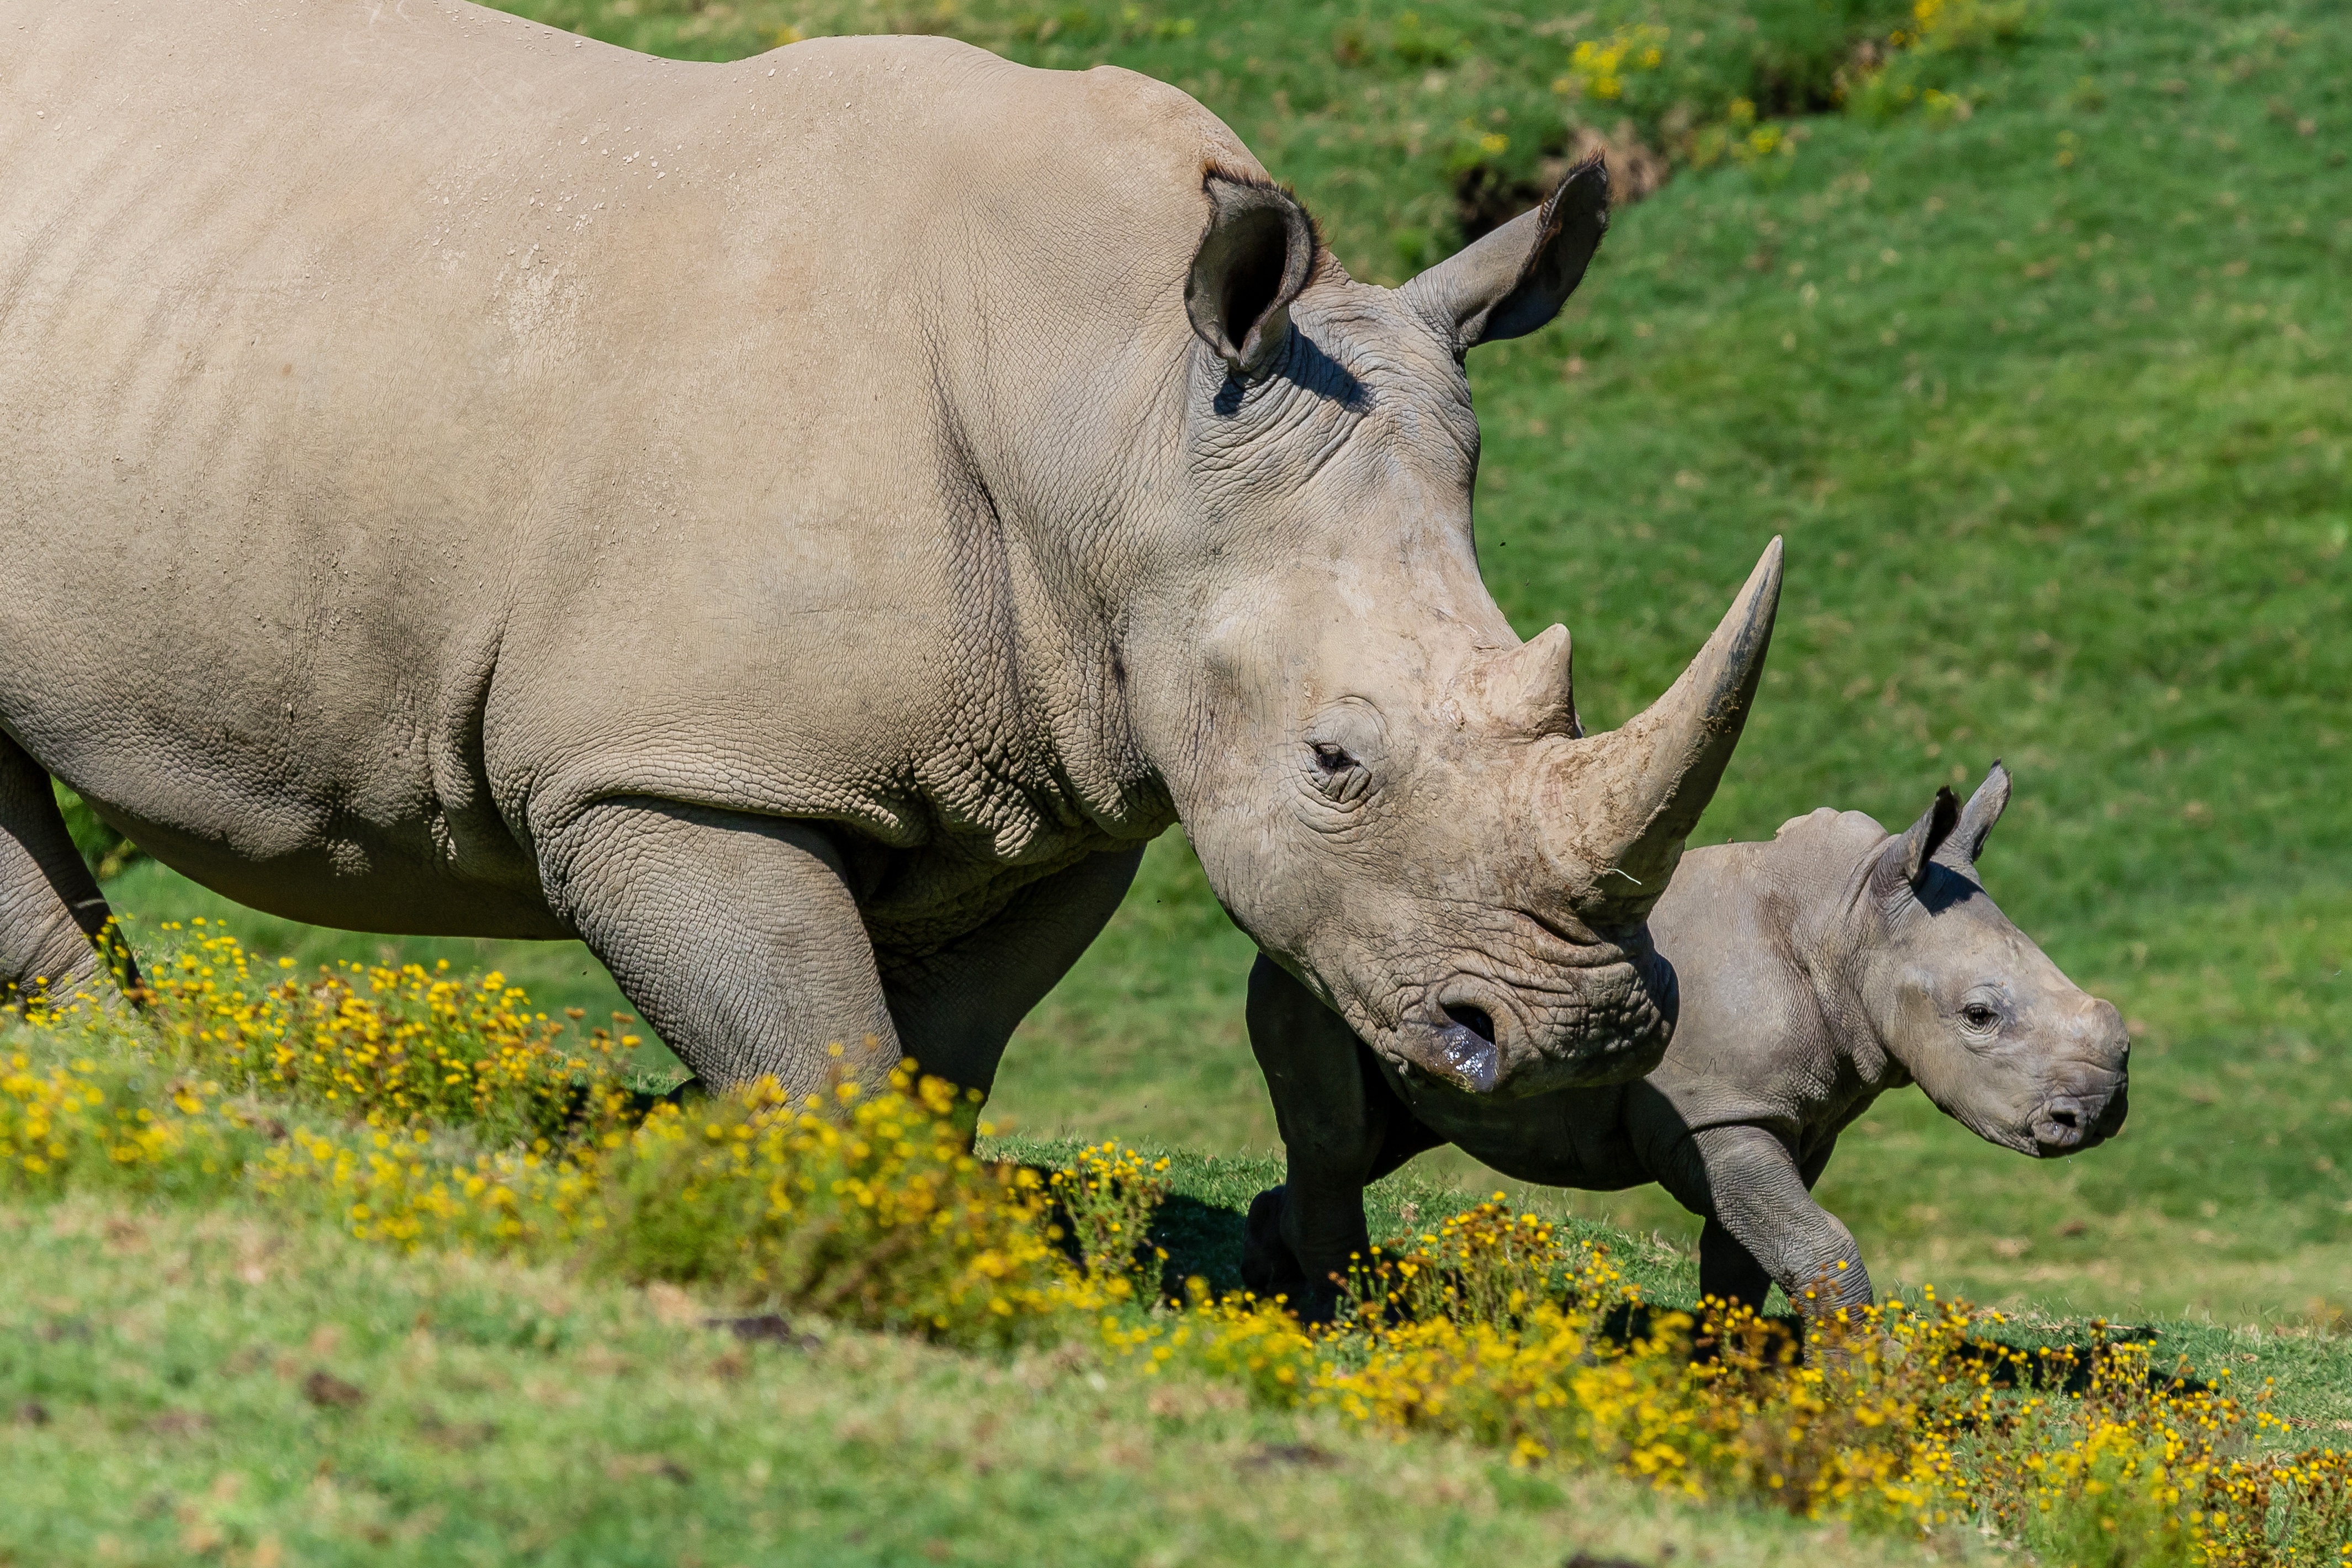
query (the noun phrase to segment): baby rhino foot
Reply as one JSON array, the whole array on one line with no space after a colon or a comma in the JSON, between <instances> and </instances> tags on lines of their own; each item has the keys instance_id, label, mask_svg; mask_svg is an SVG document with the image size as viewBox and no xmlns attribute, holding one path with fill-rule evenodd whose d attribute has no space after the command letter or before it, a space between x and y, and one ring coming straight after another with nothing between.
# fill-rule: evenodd
<instances>
[{"instance_id":1,"label":"baby rhino foot","mask_svg":"<svg viewBox=\"0 0 2352 1568\"><path fill-rule=\"evenodd\" d=\"M1263 1300L1283 1298L1292 1311L1307 1323L1327 1322L1337 1315L1340 1292L1336 1280L1310 1281L1299 1259L1283 1234L1282 1222L1288 1196L1286 1185L1261 1192L1252 1203L1245 1224L1241 1272L1245 1288Z\"/></svg>"},{"instance_id":2,"label":"baby rhino foot","mask_svg":"<svg viewBox=\"0 0 2352 1568\"><path fill-rule=\"evenodd\" d=\"M1301 1266L1281 1233L1281 1219L1287 1191L1284 1185L1261 1192L1252 1202L1245 1222L1241 1272L1244 1288L1264 1300L1283 1295L1295 1303L1302 1299L1307 1283Z\"/></svg>"}]
</instances>

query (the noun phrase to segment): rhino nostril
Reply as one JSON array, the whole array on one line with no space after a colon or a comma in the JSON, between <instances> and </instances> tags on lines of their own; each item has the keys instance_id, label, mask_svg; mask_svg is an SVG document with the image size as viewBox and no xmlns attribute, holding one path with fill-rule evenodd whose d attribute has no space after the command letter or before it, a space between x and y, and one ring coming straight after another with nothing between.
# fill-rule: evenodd
<instances>
[{"instance_id":1,"label":"rhino nostril","mask_svg":"<svg viewBox=\"0 0 2352 1568\"><path fill-rule=\"evenodd\" d=\"M1475 1005L1462 1004L1441 1004L1441 1010L1450 1022L1468 1030L1481 1039L1491 1044L1496 1040L1495 1026L1491 1016L1486 1010Z\"/></svg>"},{"instance_id":2,"label":"rhino nostril","mask_svg":"<svg viewBox=\"0 0 2352 1568\"><path fill-rule=\"evenodd\" d=\"M2069 1129L2077 1129L2081 1123L2078 1112L2071 1107L2053 1107L2048 1113L2049 1120L2057 1125Z\"/></svg>"}]
</instances>

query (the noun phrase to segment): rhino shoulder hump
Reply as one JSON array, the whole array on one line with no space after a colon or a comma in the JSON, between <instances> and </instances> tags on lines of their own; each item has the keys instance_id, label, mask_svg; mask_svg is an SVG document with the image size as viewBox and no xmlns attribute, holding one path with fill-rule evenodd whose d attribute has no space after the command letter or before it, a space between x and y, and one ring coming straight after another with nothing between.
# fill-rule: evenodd
<instances>
[{"instance_id":1,"label":"rhino shoulder hump","mask_svg":"<svg viewBox=\"0 0 2352 1568\"><path fill-rule=\"evenodd\" d=\"M1865 813L1824 806L1784 822L1775 835L1773 844L1802 852L1814 852L1847 858L1866 851L1889 837L1882 825Z\"/></svg>"},{"instance_id":2,"label":"rhino shoulder hump","mask_svg":"<svg viewBox=\"0 0 2352 1568\"><path fill-rule=\"evenodd\" d=\"M1822 832L1841 815L1834 808L1823 806L1803 815L1787 819L1775 832L1775 842L1809 831Z\"/></svg>"},{"instance_id":3,"label":"rhino shoulder hump","mask_svg":"<svg viewBox=\"0 0 2352 1568\"><path fill-rule=\"evenodd\" d=\"M1201 169L1214 167L1227 174L1262 180L1272 178L1238 135L1210 110L1179 88L1119 66L1102 64L1078 75L1090 110L1145 141L1197 154Z\"/></svg>"}]
</instances>

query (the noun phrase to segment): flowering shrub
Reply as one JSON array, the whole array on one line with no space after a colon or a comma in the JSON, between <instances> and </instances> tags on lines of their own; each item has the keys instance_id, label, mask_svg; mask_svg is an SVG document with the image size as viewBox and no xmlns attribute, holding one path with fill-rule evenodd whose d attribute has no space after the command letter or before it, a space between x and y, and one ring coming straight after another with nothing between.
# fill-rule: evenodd
<instances>
[{"instance_id":1,"label":"flowering shrub","mask_svg":"<svg viewBox=\"0 0 2352 1568\"><path fill-rule=\"evenodd\" d=\"M2244 1402L2228 1391L2226 1370L2214 1386L2159 1372L2147 1342L2113 1343L2096 1331L2088 1350L2039 1357L2037 1382L2083 1382L2080 1398L2033 1397L1988 1409L1979 1428L1951 1445L1969 1464L1975 1498L1992 1521L2056 1560L2179 1562L2224 1568L2313 1568L2352 1561L2352 1449L2247 1452L2255 1439L2286 1436L2288 1424L2262 1407L2266 1394Z\"/></svg>"},{"instance_id":2,"label":"flowering shrub","mask_svg":"<svg viewBox=\"0 0 2352 1568\"><path fill-rule=\"evenodd\" d=\"M332 1136L299 1130L258 1158L248 1173L255 1189L285 1207L330 1218L357 1238L414 1250L429 1245L459 1250L546 1255L583 1240L606 1224L593 1155L585 1162L541 1140L527 1147L469 1156L421 1129Z\"/></svg>"},{"instance_id":3,"label":"flowering shrub","mask_svg":"<svg viewBox=\"0 0 2352 1568\"><path fill-rule=\"evenodd\" d=\"M1517 1463L1571 1462L1603 1466L1690 1498L1749 1498L1802 1516L1919 1533L1984 1520L2063 1562L2178 1562L2229 1568L2318 1568L2352 1560L2352 1454L2326 1448L2255 1456L2242 1450L2286 1428L2274 1415L2190 1381L2156 1376L2145 1344L2110 1344L2099 1334L2088 1351L2019 1352L1979 1337L2003 1320L1933 1298L1839 1313L1797 1336L1749 1310L1705 1302L1699 1314L1647 1311L1598 1247L1567 1242L1540 1219L1511 1214L1497 1197L1370 1259L1352 1282L1353 1312L1328 1330L1305 1329L1277 1304L1195 1293L1183 1311L1099 1321L1105 1352L1151 1375L1180 1368L1238 1382L1266 1404L1328 1407L1372 1427L1443 1432L1507 1450ZM2084 1379L2081 1399L2019 1392Z\"/></svg>"},{"instance_id":4,"label":"flowering shrub","mask_svg":"<svg viewBox=\"0 0 2352 1568\"><path fill-rule=\"evenodd\" d=\"M1067 1273L1040 1176L977 1161L957 1091L904 1063L879 1095L842 1083L830 1103L790 1101L772 1082L687 1109L658 1103L640 1121L623 1070L635 1037L595 1032L583 1049L498 974L467 984L413 966L323 972L309 984L262 972L227 932L210 931L159 966L149 992L154 1031L126 1036L106 1014L66 1009L33 1021L51 1043L74 1033L138 1058L111 1086L89 1060L38 1070L21 1054L0 1086L0 1182L59 1184L98 1164L218 1174L288 1210L326 1217L367 1242L575 1258L583 1267L635 1279L689 1281L744 1298L963 1342L1007 1341L1099 1292ZM1106 1145L1092 1168L1113 1181L1093 1215L1129 1205L1139 1232L1165 1182ZM199 1072L256 1095L335 1116L341 1125L289 1128Z\"/></svg>"},{"instance_id":5,"label":"flowering shrub","mask_svg":"<svg viewBox=\"0 0 2352 1568\"><path fill-rule=\"evenodd\" d=\"M1399 1316L1422 1322L1436 1319L1488 1323L1517 1321L1537 1301L1565 1297L1589 1301L1634 1292L1599 1248L1565 1241L1551 1224L1532 1214L1514 1215L1499 1192L1493 1199L1441 1222L1436 1229L1381 1247L1351 1275L1347 1290L1355 1321L1370 1324Z\"/></svg>"},{"instance_id":6,"label":"flowering shrub","mask_svg":"<svg viewBox=\"0 0 2352 1568\"><path fill-rule=\"evenodd\" d=\"M958 1090L907 1063L896 1069L886 1090L867 1098L844 1081L828 1105L814 1098L794 1104L771 1083L684 1111L664 1105L600 1163L604 1226L590 1255L624 1277L707 1282L740 1294L871 1326L909 1329L956 1342L1010 1342L1062 1311L1066 1267L1046 1216L1044 1184L1033 1171L988 1164L971 1154L957 1113Z\"/></svg>"},{"instance_id":7,"label":"flowering shrub","mask_svg":"<svg viewBox=\"0 0 2352 1568\"><path fill-rule=\"evenodd\" d=\"M1989 48L2011 47L2030 33L2034 16L2030 0L1914 0L1909 25L1891 31L1883 46L1868 42L1858 54L1859 76L1844 84L1847 110L1873 120L1887 120L1921 107L1934 119L1967 119L1975 106L1968 93L1951 90L1959 67Z\"/></svg>"},{"instance_id":8,"label":"flowering shrub","mask_svg":"<svg viewBox=\"0 0 2352 1568\"><path fill-rule=\"evenodd\" d=\"M1171 1163L1164 1156L1148 1165L1139 1152L1109 1141L1081 1149L1068 1166L1050 1173L1048 1190L1067 1221L1082 1268L1097 1281L1124 1283L1136 1297L1148 1300L1156 1295L1167 1253L1150 1243L1150 1220L1171 1188L1166 1173Z\"/></svg>"},{"instance_id":9,"label":"flowering shrub","mask_svg":"<svg viewBox=\"0 0 2352 1568\"><path fill-rule=\"evenodd\" d=\"M0 1058L0 1192L53 1192L95 1180L174 1192L217 1185L236 1176L252 1137L247 1120L221 1113L219 1085L180 1076L155 1084L138 1074L105 1069L88 1058L41 1066L19 1050Z\"/></svg>"},{"instance_id":10,"label":"flowering shrub","mask_svg":"<svg viewBox=\"0 0 2352 1568\"><path fill-rule=\"evenodd\" d=\"M1654 25L1641 24L1617 28L1607 40L1580 40L1571 49L1566 73L1554 83L1554 90L1569 96L1612 102L1624 97L1628 76L1656 73L1664 62L1664 47L1671 37L1667 29Z\"/></svg>"},{"instance_id":11,"label":"flowering shrub","mask_svg":"<svg viewBox=\"0 0 2352 1568\"><path fill-rule=\"evenodd\" d=\"M564 1022L531 1011L527 994L495 972L467 983L413 963L397 968L349 964L300 979L285 959L263 980L235 937L197 919L190 944L158 963L146 983L147 998L163 1037L176 1061L258 1090L315 1103L379 1126L402 1128L429 1121L473 1125L491 1140L552 1134L581 1112L593 1089L619 1085L638 1037L596 1029L574 1049Z\"/></svg>"},{"instance_id":12,"label":"flowering shrub","mask_svg":"<svg viewBox=\"0 0 2352 1568\"><path fill-rule=\"evenodd\" d=\"M1080 1297L1045 1218L1044 1183L1032 1172L986 1164L969 1152L955 1116L956 1090L902 1065L885 1091L866 1098L845 1082L832 1103L791 1100L770 1081L686 1109L661 1103L637 1127L559 1145L548 1141L469 1158L438 1147L429 1133L377 1131L359 1140L299 1132L258 1163L255 1185L285 1205L331 1215L361 1240L571 1258L587 1269L634 1280L691 1283L736 1298L962 1343L1007 1342L1031 1333Z\"/></svg>"}]
</instances>

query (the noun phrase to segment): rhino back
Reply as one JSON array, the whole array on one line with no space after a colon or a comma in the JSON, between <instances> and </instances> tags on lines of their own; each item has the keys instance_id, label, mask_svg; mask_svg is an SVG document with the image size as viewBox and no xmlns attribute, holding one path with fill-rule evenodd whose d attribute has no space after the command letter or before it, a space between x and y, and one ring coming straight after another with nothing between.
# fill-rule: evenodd
<instances>
[{"instance_id":1,"label":"rhino back","mask_svg":"<svg viewBox=\"0 0 2352 1568\"><path fill-rule=\"evenodd\" d=\"M1115 746L1070 767L1048 753L1085 726L1086 691L1045 689L1022 639L1042 637L1082 669L1097 629L1066 610L1078 544L1007 536L1085 472L1032 449L1038 417L1118 419L1166 393L1110 382L1100 352L1181 279L1197 228L1201 160L1247 156L1190 100L1113 72L1055 78L940 40L823 40L730 67L661 63L475 7L243 6L192 28L180 6L15 2L0 9L0 92L34 110L0 130L0 574L42 588L0 603L0 719L40 760L184 867L250 902L336 923L546 933L529 845L534 822L604 795L632 793L846 821L898 846L951 837L964 880L1100 847L1105 824L1156 832L1166 801ZM1147 265L1092 242L1036 258L1037 204L1118 189L1073 237L1141 235Z\"/></svg>"}]
</instances>

